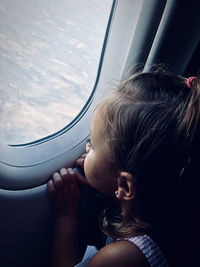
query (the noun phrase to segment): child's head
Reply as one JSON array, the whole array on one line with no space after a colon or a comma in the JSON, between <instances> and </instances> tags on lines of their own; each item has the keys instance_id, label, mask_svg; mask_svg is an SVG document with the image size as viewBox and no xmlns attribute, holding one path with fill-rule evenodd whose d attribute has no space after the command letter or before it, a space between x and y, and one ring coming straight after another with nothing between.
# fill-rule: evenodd
<instances>
[{"instance_id":1,"label":"child's head","mask_svg":"<svg viewBox=\"0 0 200 267\"><path fill-rule=\"evenodd\" d=\"M118 90L106 97L96 110L92 128L92 135L95 130L94 139L98 133L101 137L101 150L107 151L102 157L104 161L97 161L95 167L99 164L97 182L95 186L98 190L98 180L101 175L104 176L103 183L107 189L106 193L113 194L117 187L126 191L124 194L130 192L130 200L132 204L129 213L129 219L135 222L139 221L151 225L157 226L169 224L172 218L169 218L169 214L177 216L181 209L184 199L186 185L190 188L189 184L195 183L194 173L197 157L197 151L200 146L200 84L197 78L192 81L192 88L187 87L187 81L185 78L169 73L155 71L151 72L141 73L133 75L119 86ZM127 180L123 183L123 176L130 178L133 187L129 187ZM86 165L91 163L86 158ZM94 152L97 145L94 142ZM107 169L109 172L104 175ZM121 181L119 178L122 173ZM135 229L139 231L142 229Z\"/></svg>"}]
</instances>

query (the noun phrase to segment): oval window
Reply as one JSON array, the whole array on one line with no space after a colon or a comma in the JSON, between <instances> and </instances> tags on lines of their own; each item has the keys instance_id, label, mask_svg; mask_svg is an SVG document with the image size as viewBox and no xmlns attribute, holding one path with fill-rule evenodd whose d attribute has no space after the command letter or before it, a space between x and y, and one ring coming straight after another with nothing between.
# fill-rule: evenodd
<instances>
[{"instance_id":1,"label":"oval window","mask_svg":"<svg viewBox=\"0 0 200 267\"><path fill-rule=\"evenodd\" d=\"M19 144L33 141L52 134L63 128L75 118L83 107L92 91L96 78L100 56L107 24L112 4L112 0L72 0L47 0L0 0L0 66L1 70L0 75L0 142L8 144Z\"/></svg>"}]
</instances>

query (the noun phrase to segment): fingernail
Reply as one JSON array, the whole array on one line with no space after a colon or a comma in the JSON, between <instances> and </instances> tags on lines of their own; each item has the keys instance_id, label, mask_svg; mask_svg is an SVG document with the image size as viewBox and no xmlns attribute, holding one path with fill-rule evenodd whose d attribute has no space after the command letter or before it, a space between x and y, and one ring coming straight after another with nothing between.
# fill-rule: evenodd
<instances>
[{"instance_id":1,"label":"fingernail","mask_svg":"<svg viewBox=\"0 0 200 267\"><path fill-rule=\"evenodd\" d=\"M71 174L75 173L74 172L72 168L68 168L69 173Z\"/></svg>"},{"instance_id":2,"label":"fingernail","mask_svg":"<svg viewBox=\"0 0 200 267\"><path fill-rule=\"evenodd\" d=\"M67 169L66 168L62 168L60 171L61 175L63 175L67 174Z\"/></svg>"},{"instance_id":3,"label":"fingernail","mask_svg":"<svg viewBox=\"0 0 200 267\"><path fill-rule=\"evenodd\" d=\"M59 173L58 172L54 172L56 173L53 173L53 178L55 178L59 177Z\"/></svg>"}]
</instances>

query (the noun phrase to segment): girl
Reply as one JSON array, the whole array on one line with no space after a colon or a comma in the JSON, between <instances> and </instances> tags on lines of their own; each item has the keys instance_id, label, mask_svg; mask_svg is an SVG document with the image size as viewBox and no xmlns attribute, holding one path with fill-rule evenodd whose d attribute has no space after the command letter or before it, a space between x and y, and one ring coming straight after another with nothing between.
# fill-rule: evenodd
<instances>
[{"instance_id":1,"label":"girl","mask_svg":"<svg viewBox=\"0 0 200 267\"><path fill-rule=\"evenodd\" d=\"M91 143L87 144L86 153L82 159L78 160L79 165L84 162L84 170L87 181L79 174L70 169L61 169L59 173L54 174L48 185L49 191L56 213L55 239L54 243L53 266L73 266L79 262L81 258L78 239L78 223L77 216L81 191L84 186L90 186L96 190L117 200L109 203L110 207L105 210L102 222L103 231L115 240L101 249L86 263L78 266L98 267L113 266L117 267L150 266L193 266L198 245L199 231L199 220L196 212L199 207L199 195L197 191L199 187L198 158L200 147L200 78L194 77L187 79L168 72L157 71L137 73L120 84L119 88L104 99L97 108L94 114L91 129Z\"/></svg>"}]
</instances>

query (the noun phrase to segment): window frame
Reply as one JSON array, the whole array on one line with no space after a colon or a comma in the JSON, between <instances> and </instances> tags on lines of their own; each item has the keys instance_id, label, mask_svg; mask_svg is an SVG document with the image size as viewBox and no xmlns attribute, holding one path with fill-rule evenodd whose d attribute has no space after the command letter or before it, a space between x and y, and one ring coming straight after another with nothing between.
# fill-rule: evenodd
<instances>
[{"instance_id":1,"label":"window frame","mask_svg":"<svg viewBox=\"0 0 200 267\"><path fill-rule=\"evenodd\" d=\"M100 100L123 79L124 75L127 71L129 64L134 62L137 64L140 59L135 59L135 49L133 45L137 37L137 29L138 21L142 18L145 4L154 5L160 1L123 0L114 0L113 3L111 14L102 52L98 73L95 85L92 93L84 108L71 124L71 126L51 136L41 139L37 141L22 145L7 145L0 143L0 188L14 190L32 188L46 183L52 174L54 172L64 166L67 167L72 166L77 157L85 151L85 145L90 135L90 126L94 109Z\"/></svg>"}]
</instances>

